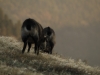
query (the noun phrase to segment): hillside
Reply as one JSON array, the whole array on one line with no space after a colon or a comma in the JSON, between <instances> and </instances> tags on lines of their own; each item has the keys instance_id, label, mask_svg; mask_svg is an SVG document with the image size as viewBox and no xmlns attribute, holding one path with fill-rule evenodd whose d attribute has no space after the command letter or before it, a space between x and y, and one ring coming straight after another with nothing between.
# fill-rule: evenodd
<instances>
[{"instance_id":1,"label":"hillside","mask_svg":"<svg viewBox=\"0 0 100 75\"><path fill-rule=\"evenodd\" d=\"M51 55L44 53L40 53L38 56L33 53L33 52L22 54L21 53L22 43L18 41L14 38L10 37L6 37L2 36L0 38L0 75L100 75L100 69L97 67L92 67L87 64L86 63L81 61L81 59L77 61L73 59L69 58L63 58L59 56L61 55L57 55L55 54Z\"/></svg>"}]
</instances>

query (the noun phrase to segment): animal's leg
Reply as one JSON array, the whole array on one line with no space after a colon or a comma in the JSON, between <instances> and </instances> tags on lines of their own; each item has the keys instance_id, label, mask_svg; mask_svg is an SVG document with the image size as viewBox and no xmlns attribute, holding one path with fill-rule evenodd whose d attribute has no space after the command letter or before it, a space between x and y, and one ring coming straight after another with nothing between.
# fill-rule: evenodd
<instances>
[{"instance_id":1,"label":"animal's leg","mask_svg":"<svg viewBox=\"0 0 100 75\"><path fill-rule=\"evenodd\" d=\"M35 46L35 50L34 48L35 51L35 55L37 52L37 50L38 46L36 41Z\"/></svg>"},{"instance_id":2,"label":"animal's leg","mask_svg":"<svg viewBox=\"0 0 100 75\"><path fill-rule=\"evenodd\" d=\"M29 52L31 47L31 43L28 43L28 54Z\"/></svg>"},{"instance_id":3,"label":"animal's leg","mask_svg":"<svg viewBox=\"0 0 100 75\"><path fill-rule=\"evenodd\" d=\"M27 42L24 42L24 46L23 47L22 52L23 54L25 50L27 45Z\"/></svg>"},{"instance_id":4,"label":"animal's leg","mask_svg":"<svg viewBox=\"0 0 100 75\"><path fill-rule=\"evenodd\" d=\"M35 54L39 55L37 54L39 54L38 44L35 44Z\"/></svg>"},{"instance_id":5,"label":"animal's leg","mask_svg":"<svg viewBox=\"0 0 100 75\"><path fill-rule=\"evenodd\" d=\"M37 48L37 56L39 53L39 48Z\"/></svg>"},{"instance_id":6,"label":"animal's leg","mask_svg":"<svg viewBox=\"0 0 100 75\"><path fill-rule=\"evenodd\" d=\"M39 53L39 44L37 42L36 46L37 44L37 51L36 49L37 52L37 56Z\"/></svg>"}]
</instances>

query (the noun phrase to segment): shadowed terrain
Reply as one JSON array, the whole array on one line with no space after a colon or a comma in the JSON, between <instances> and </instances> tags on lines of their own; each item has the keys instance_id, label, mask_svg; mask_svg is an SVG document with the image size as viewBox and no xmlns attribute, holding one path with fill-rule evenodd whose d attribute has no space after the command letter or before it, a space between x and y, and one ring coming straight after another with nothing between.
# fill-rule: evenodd
<instances>
[{"instance_id":1,"label":"shadowed terrain","mask_svg":"<svg viewBox=\"0 0 100 75\"><path fill-rule=\"evenodd\" d=\"M97 67L92 67L87 64L85 63L87 62L82 62L82 60L81 59L76 61L76 60L69 58L63 58L59 55L55 54L52 55L44 53L40 53L38 56L31 51L33 50L32 48L30 53L25 53L23 54L21 53L22 43L18 41L14 38L10 37L6 37L2 36L0 38L0 75L100 75L100 69Z\"/></svg>"}]
</instances>

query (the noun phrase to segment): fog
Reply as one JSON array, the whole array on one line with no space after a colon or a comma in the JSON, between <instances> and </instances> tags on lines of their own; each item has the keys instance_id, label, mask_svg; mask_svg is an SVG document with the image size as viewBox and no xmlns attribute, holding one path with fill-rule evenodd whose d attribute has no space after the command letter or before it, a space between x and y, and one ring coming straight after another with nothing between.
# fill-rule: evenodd
<instances>
[{"instance_id":1,"label":"fog","mask_svg":"<svg viewBox=\"0 0 100 75\"><path fill-rule=\"evenodd\" d=\"M22 23L26 18L32 18L39 22L43 27L49 26L54 29L54 30L56 34L56 44L54 48L54 52L56 52L64 57L70 57L77 60L78 59L86 60L88 64L92 65L93 66L100 66L100 45L100 0L16 0L0 0L0 8L2 8L5 14L9 15L8 16L13 22L14 23L18 21ZM16 38L19 34L20 37L20 26L17 25L20 23L17 23L15 28L17 33Z\"/></svg>"}]
</instances>

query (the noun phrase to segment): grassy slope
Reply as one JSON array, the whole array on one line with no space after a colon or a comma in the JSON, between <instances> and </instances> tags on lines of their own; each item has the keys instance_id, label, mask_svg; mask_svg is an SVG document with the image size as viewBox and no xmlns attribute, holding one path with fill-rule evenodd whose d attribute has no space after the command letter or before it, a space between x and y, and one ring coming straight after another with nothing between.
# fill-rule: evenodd
<instances>
[{"instance_id":1,"label":"grassy slope","mask_svg":"<svg viewBox=\"0 0 100 75\"><path fill-rule=\"evenodd\" d=\"M10 37L6 37L2 36L1 38L0 36L0 75L100 75L100 69L96 67L96 68L90 66L86 64L80 60L78 61L73 60L75 59L70 59L66 58L68 59L63 58L58 55L51 55L44 53L40 53L38 56L33 53L34 52L26 53L25 51L25 54L21 54L22 44L23 43L19 42L14 38Z\"/></svg>"}]
</instances>

